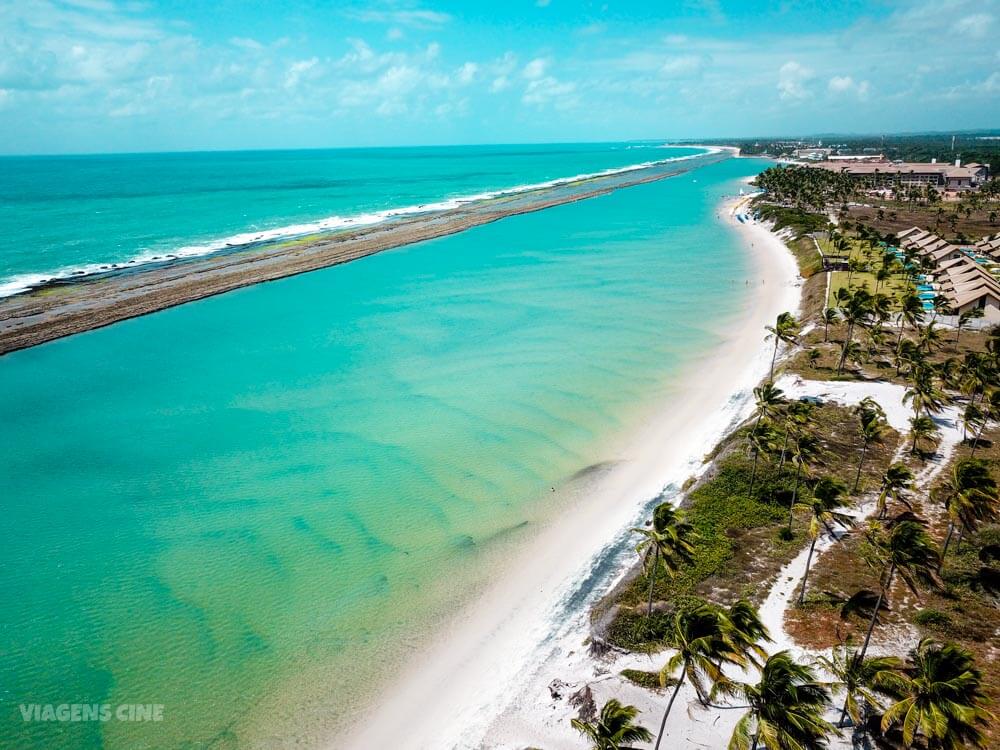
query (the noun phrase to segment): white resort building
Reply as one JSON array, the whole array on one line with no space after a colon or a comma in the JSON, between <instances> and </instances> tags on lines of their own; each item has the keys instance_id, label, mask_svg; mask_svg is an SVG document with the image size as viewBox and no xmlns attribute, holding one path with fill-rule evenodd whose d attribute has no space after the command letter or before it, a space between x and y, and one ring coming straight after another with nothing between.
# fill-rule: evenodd
<instances>
[{"instance_id":1,"label":"white resort building","mask_svg":"<svg viewBox=\"0 0 1000 750\"><path fill-rule=\"evenodd\" d=\"M989 267L1000 262L1000 234L984 239L972 246L958 246L950 243L929 231L915 227L897 233L897 240L901 249L926 260L932 271L925 281L933 289L935 294L943 297L951 308L959 315L973 308L982 308L985 319L992 322L1000 322L1000 281L990 272Z\"/></svg>"},{"instance_id":2,"label":"white resort building","mask_svg":"<svg viewBox=\"0 0 1000 750\"><path fill-rule=\"evenodd\" d=\"M941 190L956 191L968 190L977 188L989 178L989 165L971 163L963 166L960 159L951 164L933 162L927 163L917 163L878 161L868 161L850 162L827 160L809 164L811 166L846 175L856 182L861 183L872 189L897 186L918 187L929 185Z\"/></svg>"}]
</instances>

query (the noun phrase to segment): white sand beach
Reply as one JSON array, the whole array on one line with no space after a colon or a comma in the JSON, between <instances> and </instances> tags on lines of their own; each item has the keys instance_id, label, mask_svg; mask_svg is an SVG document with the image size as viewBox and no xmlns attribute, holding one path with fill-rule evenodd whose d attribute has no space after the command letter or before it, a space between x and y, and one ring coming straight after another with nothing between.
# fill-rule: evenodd
<instances>
[{"instance_id":1,"label":"white sand beach","mask_svg":"<svg viewBox=\"0 0 1000 750\"><path fill-rule=\"evenodd\" d=\"M518 748L541 746L551 750L579 748L579 739L568 723L575 710L568 705L565 690L554 699L548 686L556 680L570 684L569 693L588 682L600 681L600 667L587 656L584 642L589 633L589 605L622 575L633 553L628 528L639 523L648 504L665 490L703 469L703 457L734 422L749 414L752 389L768 369L771 344L765 344L763 327L783 311L799 309L800 280L794 259L779 238L762 225L734 220L749 198L739 198L726 203L725 220L743 237L752 256L757 289L741 320L726 333L727 339L680 382L672 397L650 416L641 430L622 448L613 469L601 476L567 514L537 533L505 568L501 577L443 629L434 643L406 665L372 710L355 722L356 732L333 743L337 748ZM618 697L638 705L649 702L649 693L633 695L624 689ZM613 560L611 569L591 577L597 563ZM654 724L653 715L642 715L643 723ZM674 712L679 722L685 713Z\"/></svg>"}]
</instances>

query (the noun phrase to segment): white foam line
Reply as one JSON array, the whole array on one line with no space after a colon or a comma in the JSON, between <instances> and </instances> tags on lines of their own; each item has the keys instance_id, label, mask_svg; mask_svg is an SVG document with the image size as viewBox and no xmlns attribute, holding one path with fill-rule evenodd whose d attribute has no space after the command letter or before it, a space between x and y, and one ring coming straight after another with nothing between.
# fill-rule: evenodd
<instances>
[{"instance_id":1,"label":"white foam line","mask_svg":"<svg viewBox=\"0 0 1000 750\"><path fill-rule=\"evenodd\" d=\"M288 225L261 231L241 233L202 244L188 245L169 250L146 251L122 262L97 263L63 268L47 273L20 274L0 281L0 299L26 292L52 281L78 278L182 258L200 257L257 243L288 239L350 228L374 226L396 218L448 211L472 203L565 185L585 180L622 174L717 153L720 149L707 149L702 153L649 161L621 167L473 194L425 204L419 204L348 216L332 216L311 222Z\"/></svg>"}]
</instances>

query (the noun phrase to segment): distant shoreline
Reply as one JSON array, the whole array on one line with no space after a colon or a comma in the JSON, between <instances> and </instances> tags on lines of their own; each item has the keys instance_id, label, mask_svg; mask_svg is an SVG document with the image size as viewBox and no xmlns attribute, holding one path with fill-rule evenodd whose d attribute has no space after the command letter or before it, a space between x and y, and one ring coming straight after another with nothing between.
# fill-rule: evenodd
<instances>
[{"instance_id":1,"label":"distant shoreline","mask_svg":"<svg viewBox=\"0 0 1000 750\"><path fill-rule=\"evenodd\" d=\"M424 214L364 228L251 247L139 268L121 269L92 277L66 280L0 300L0 355L251 285L341 264L383 251L452 234L501 219L603 195L618 189L662 179L731 157L725 150L716 151L619 173L588 178L557 186L472 202L459 208Z\"/></svg>"}]
</instances>

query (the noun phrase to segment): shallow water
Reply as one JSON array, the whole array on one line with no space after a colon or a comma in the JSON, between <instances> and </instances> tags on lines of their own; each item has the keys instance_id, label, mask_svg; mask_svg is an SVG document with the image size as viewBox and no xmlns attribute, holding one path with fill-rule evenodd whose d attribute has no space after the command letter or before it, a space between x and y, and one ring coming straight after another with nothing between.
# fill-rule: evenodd
<instances>
[{"instance_id":1,"label":"shallow water","mask_svg":"<svg viewBox=\"0 0 1000 750\"><path fill-rule=\"evenodd\" d=\"M730 160L670 179L504 221L352 263L223 295L0 358L0 413L6 440L0 472L5 523L0 531L0 735L25 748L274 747L265 735L319 737L405 649L418 647L420 632L490 574L482 553L509 535L525 534L555 508L549 490L605 457L609 438L624 431L669 389L671 379L719 340L716 333L744 305L747 262L735 238L715 217L718 199L760 166L751 160ZM162 703L163 722L23 722L18 703Z\"/></svg>"},{"instance_id":2,"label":"shallow water","mask_svg":"<svg viewBox=\"0 0 1000 750\"><path fill-rule=\"evenodd\" d=\"M144 154L44 157L0 157L0 296L17 293L46 279L95 272L114 264L144 263L170 255L193 256L259 240L302 235L322 229L371 224L383 220L387 211L411 211L495 191L699 153L700 149L663 148L656 144L598 144L430 147Z\"/></svg>"}]
</instances>

